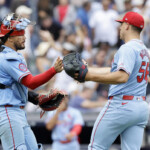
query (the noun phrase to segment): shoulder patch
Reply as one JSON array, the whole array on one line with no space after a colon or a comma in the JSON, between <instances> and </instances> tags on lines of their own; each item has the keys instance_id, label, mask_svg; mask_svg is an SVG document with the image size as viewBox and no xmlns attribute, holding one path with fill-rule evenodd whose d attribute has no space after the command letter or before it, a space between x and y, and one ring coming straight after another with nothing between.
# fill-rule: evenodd
<instances>
[{"instance_id":1,"label":"shoulder patch","mask_svg":"<svg viewBox=\"0 0 150 150\"><path fill-rule=\"evenodd\" d=\"M19 69L24 72L28 71L27 70L27 66L25 64L21 63L19 65Z\"/></svg>"}]
</instances>

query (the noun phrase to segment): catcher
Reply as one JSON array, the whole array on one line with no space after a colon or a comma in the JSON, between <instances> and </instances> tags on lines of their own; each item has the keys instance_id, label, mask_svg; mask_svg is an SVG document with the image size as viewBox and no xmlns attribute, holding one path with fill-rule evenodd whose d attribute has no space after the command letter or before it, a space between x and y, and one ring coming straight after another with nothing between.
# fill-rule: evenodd
<instances>
[{"instance_id":1,"label":"catcher","mask_svg":"<svg viewBox=\"0 0 150 150\"><path fill-rule=\"evenodd\" d=\"M28 92L28 88L34 89L42 85L48 81L57 73L62 72L63 68L62 60L58 57L53 67L41 74L34 76L31 73L28 69L24 57L17 51L25 48L25 28L31 23L28 19L19 17L12 14L8 14L0 24L0 84L0 115L3 119L0 119L0 137L2 144L3 150L43 150L42 145L37 143L36 139L27 121L25 112L24 108L28 100L34 103L39 105L44 111L48 111L56 109L59 105L63 99L65 94L63 92L56 90L51 90L47 95L41 94L40 95L32 92Z\"/></svg>"}]
</instances>

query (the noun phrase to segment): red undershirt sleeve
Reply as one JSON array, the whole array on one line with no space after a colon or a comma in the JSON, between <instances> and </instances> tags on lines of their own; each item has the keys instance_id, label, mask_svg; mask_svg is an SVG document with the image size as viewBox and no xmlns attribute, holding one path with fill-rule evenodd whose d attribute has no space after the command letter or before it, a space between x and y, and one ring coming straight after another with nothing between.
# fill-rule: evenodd
<instances>
[{"instance_id":1,"label":"red undershirt sleeve","mask_svg":"<svg viewBox=\"0 0 150 150\"><path fill-rule=\"evenodd\" d=\"M72 128L71 133L72 133L76 135L79 135L80 134L82 130L82 126L80 125L76 125Z\"/></svg>"},{"instance_id":2,"label":"red undershirt sleeve","mask_svg":"<svg viewBox=\"0 0 150 150\"><path fill-rule=\"evenodd\" d=\"M50 80L56 73L56 71L54 67L51 68L43 73L42 73L38 75L34 76L31 74L28 75L22 78L21 83L27 87L33 90L34 89L44 84Z\"/></svg>"}]
</instances>

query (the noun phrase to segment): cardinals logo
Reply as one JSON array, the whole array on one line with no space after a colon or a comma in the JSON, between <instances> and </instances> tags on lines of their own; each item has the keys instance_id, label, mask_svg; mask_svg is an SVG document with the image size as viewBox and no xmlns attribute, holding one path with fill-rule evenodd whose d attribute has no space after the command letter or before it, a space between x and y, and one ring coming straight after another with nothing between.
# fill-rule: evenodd
<instances>
[{"instance_id":1,"label":"cardinals logo","mask_svg":"<svg viewBox=\"0 0 150 150\"><path fill-rule=\"evenodd\" d=\"M21 63L19 65L19 69L24 72L28 71L27 70L27 68L25 64Z\"/></svg>"}]
</instances>

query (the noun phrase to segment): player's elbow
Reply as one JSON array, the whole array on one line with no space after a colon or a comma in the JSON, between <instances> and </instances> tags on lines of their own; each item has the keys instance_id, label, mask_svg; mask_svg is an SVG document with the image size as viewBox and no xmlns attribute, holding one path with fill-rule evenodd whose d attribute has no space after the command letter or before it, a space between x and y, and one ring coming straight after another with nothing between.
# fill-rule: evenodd
<instances>
[{"instance_id":1,"label":"player's elbow","mask_svg":"<svg viewBox=\"0 0 150 150\"><path fill-rule=\"evenodd\" d=\"M120 83L126 83L127 82L129 78L129 74L128 74L124 71L119 71L118 83L122 84Z\"/></svg>"},{"instance_id":2,"label":"player's elbow","mask_svg":"<svg viewBox=\"0 0 150 150\"><path fill-rule=\"evenodd\" d=\"M128 77L124 76L126 77L123 76L121 78L120 76L120 80L118 77L118 83L121 84L122 83L126 83L128 81Z\"/></svg>"},{"instance_id":3,"label":"player's elbow","mask_svg":"<svg viewBox=\"0 0 150 150\"><path fill-rule=\"evenodd\" d=\"M121 81L121 83L125 83L129 80L127 78L123 78Z\"/></svg>"},{"instance_id":4,"label":"player's elbow","mask_svg":"<svg viewBox=\"0 0 150 150\"><path fill-rule=\"evenodd\" d=\"M28 86L28 88L32 89L30 90L35 90L37 88L34 86Z\"/></svg>"},{"instance_id":5,"label":"player's elbow","mask_svg":"<svg viewBox=\"0 0 150 150\"><path fill-rule=\"evenodd\" d=\"M21 83L25 86L33 90L37 88L38 87L36 82L33 80L33 76L30 74L22 78Z\"/></svg>"}]
</instances>

